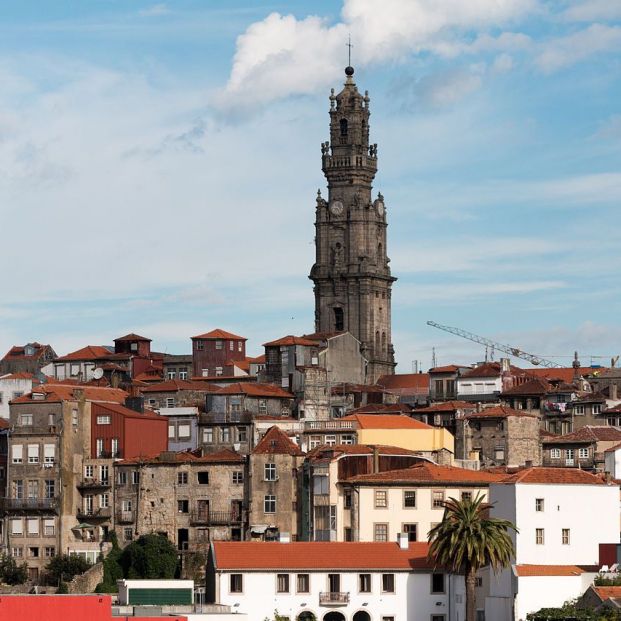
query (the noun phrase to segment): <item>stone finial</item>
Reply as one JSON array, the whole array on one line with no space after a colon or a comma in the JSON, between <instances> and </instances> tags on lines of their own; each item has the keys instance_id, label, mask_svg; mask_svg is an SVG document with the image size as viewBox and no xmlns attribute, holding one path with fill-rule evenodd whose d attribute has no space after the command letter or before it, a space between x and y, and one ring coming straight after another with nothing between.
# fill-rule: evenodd
<instances>
[{"instance_id":1,"label":"stone finial","mask_svg":"<svg viewBox=\"0 0 621 621\"><path fill-rule=\"evenodd\" d=\"M384 198L381 192L378 192L378 200L383 201L384 199Z\"/></svg>"},{"instance_id":2,"label":"stone finial","mask_svg":"<svg viewBox=\"0 0 621 621\"><path fill-rule=\"evenodd\" d=\"M330 105L331 109L334 109L336 104L335 88L331 88L331 93L329 98L330 100Z\"/></svg>"}]
</instances>

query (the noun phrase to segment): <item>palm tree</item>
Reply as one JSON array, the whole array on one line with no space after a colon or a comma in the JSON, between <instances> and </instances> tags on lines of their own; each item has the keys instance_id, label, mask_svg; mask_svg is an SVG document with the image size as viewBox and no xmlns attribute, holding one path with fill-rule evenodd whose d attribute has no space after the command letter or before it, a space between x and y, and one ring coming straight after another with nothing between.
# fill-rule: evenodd
<instances>
[{"instance_id":1,"label":"palm tree","mask_svg":"<svg viewBox=\"0 0 621 621\"><path fill-rule=\"evenodd\" d=\"M479 494L475 499L466 498L460 501L450 498L444 502L444 513L442 521L429 531L428 538L430 543L429 556L436 567L444 567L455 573L465 574L466 590L466 621L475 621L475 596L476 574L479 569L488 566L497 571L508 566L514 553L514 546L508 530L517 531L516 527L508 520L489 517L490 504L483 501L483 496Z\"/></svg>"}]
</instances>

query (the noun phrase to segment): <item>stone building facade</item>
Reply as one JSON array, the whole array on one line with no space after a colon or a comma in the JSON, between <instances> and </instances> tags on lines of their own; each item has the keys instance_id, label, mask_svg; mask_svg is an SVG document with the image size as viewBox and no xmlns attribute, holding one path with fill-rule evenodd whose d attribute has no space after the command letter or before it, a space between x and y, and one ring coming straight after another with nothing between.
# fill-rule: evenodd
<instances>
[{"instance_id":1,"label":"stone building facade","mask_svg":"<svg viewBox=\"0 0 621 621\"><path fill-rule=\"evenodd\" d=\"M301 485L301 477L304 455L298 446L278 426L272 426L249 456L249 466L250 472L249 539L277 539L280 534L288 533L292 540L297 540L300 531L299 524L299 500Z\"/></svg>"},{"instance_id":2,"label":"stone building facade","mask_svg":"<svg viewBox=\"0 0 621 621\"><path fill-rule=\"evenodd\" d=\"M487 408L456 420L455 455L457 459L478 461L482 467L537 465L541 464L540 437L540 424L537 416L519 411L501 405Z\"/></svg>"},{"instance_id":3,"label":"stone building facade","mask_svg":"<svg viewBox=\"0 0 621 621\"><path fill-rule=\"evenodd\" d=\"M368 380L373 384L380 375L394 373L394 352L391 337L391 284L396 280L391 274L387 252L387 221L385 204L381 194L372 200L372 183L377 171L377 144L369 144L369 96L360 94L353 79L354 68L347 67L345 86L341 92L330 96L330 140L322 145L322 169L328 183L328 200L323 199L319 191L316 203L316 259L309 276L314 283L315 305L315 328L317 332L349 331L361 342L362 354L369 361Z\"/></svg>"}]
</instances>

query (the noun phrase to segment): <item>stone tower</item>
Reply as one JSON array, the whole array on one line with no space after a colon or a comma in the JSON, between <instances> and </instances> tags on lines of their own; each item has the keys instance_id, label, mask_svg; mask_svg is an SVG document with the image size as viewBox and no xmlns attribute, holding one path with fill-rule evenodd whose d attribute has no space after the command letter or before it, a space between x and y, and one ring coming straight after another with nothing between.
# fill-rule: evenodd
<instances>
[{"instance_id":1,"label":"stone tower","mask_svg":"<svg viewBox=\"0 0 621 621\"><path fill-rule=\"evenodd\" d=\"M386 211L382 195L372 200L372 183L377 170L377 144L369 144L369 96L360 94L353 79L354 69L347 66L344 88L335 96L333 88L330 97L330 141L322 144L322 168L328 183L328 201L318 192L316 208L316 260L309 277L314 283L316 332L326 332L348 330L361 342L362 352L368 362L367 382L374 383L380 375L394 373L394 351L391 339L391 287L396 278L392 277L386 252Z\"/></svg>"}]
</instances>

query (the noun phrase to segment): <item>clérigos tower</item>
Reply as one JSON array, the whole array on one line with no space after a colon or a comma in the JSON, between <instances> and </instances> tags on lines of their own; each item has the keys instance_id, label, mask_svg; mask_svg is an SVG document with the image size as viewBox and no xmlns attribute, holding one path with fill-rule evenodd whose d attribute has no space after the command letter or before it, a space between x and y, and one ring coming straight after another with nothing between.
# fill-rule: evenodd
<instances>
[{"instance_id":1,"label":"cl\u00e9rigos tower","mask_svg":"<svg viewBox=\"0 0 621 621\"><path fill-rule=\"evenodd\" d=\"M315 327L318 332L327 332L347 330L360 340L363 354L368 361L368 382L375 382L380 375L394 373L394 351L391 339L391 288L396 278L392 277L386 248L387 230L386 208L381 194L372 200L372 183L377 171L377 144L369 144L369 96L359 92L353 78L354 69L349 65L345 70L346 80L342 91L335 95L333 88L330 97L330 140L321 145L323 171L328 183L328 200L324 199L319 191L316 203L316 259L309 277L314 283L315 305Z\"/></svg>"}]
</instances>

